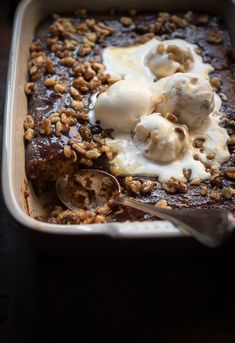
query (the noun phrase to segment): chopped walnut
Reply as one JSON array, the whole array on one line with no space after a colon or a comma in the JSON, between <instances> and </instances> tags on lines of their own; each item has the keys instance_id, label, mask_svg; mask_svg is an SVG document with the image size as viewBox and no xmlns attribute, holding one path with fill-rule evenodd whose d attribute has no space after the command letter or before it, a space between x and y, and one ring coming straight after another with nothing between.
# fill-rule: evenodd
<instances>
[{"instance_id":1,"label":"chopped walnut","mask_svg":"<svg viewBox=\"0 0 235 343\"><path fill-rule=\"evenodd\" d=\"M217 189L213 189L210 193L211 194L209 194L211 198L217 201L220 201L222 197L222 195L221 191Z\"/></svg>"},{"instance_id":2,"label":"chopped walnut","mask_svg":"<svg viewBox=\"0 0 235 343\"><path fill-rule=\"evenodd\" d=\"M219 89L221 85L221 81L220 80L218 77L213 77L210 79L210 83L213 88L217 90Z\"/></svg>"},{"instance_id":3,"label":"chopped walnut","mask_svg":"<svg viewBox=\"0 0 235 343\"><path fill-rule=\"evenodd\" d=\"M190 67L191 63L193 62L193 58L191 52L183 49L179 47L176 45L172 44L167 46L166 51L168 54L168 58L180 63L180 68L179 66L178 71L183 72L187 71Z\"/></svg>"},{"instance_id":4,"label":"chopped walnut","mask_svg":"<svg viewBox=\"0 0 235 343\"><path fill-rule=\"evenodd\" d=\"M60 59L59 63L66 66L72 66L74 64L75 60L73 57L70 56Z\"/></svg>"},{"instance_id":5,"label":"chopped walnut","mask_svg":"<svg viewBox=\"0 0 235 343\"><path fill-rule=\"evenodd\" d=\"M171 113L167 113L165 116L166 119L173 122L173 123L177 123L178 119L175 115Z\"/></svg>"},{"instance_id":6,"label":"chopped walnut","mask_svg":"<svg viewBox=\"0 0 235 343\"><path fill-rule=\"evenodd\" d=\"M142 44L150 40L154 37L154 33L147 33L145 34L140 36L136 38L135 43L138 44Z\"/></svg>"},{"instance_id":7,"label":"chopped walnut","mask_svg":"<svg viewBox=\"0 0 235 343\"><path fill-rule=\"evenodd\" d=\"M41 134L50 135L52 131L51 122L48 118L43 118L38 124L40 131Z\"/></svg>"},{"instance_id":8,"label":"chopped walnut","mask_svg":"<svg viewBox=\"0 0 235 343\"><path fill-rule=\"evenodd\" d=\"M158 45L156 50L158 54L163 54L164 53L166 49L164 45L165 44L160 44Z\"/></svg>"},{"instance_id":9,"label":"chopped walnut","mask_svg":"<svg viewBox=\"0 0 235 343\"><path fill-rule=\"evenodd\" d=\"M208 153L206 156L207 159L209 160L213 160L215 158L215 154L213 153Z\"/></svg>"},{"instance_id":10,"label":"chopped walnut","mask_svg":"<svg viewBox=\"0 0 235 343\"><path fill-rule=\"evenodd\" d=\"M120 21L124 26L129 26L133 25L133 21L132 18L128 17L122 17L121 16Z\"/></svg>"},{"instance_id":11,"label":"chopped walnut","mask_svg":"<svg viewBox=\"0 0 235 343\"><path fill-rule=\"evenodd\" d=\"M224 174L226 178L230 179L235 180L235 167L228 167L230 168L226 168L224 171Z\"/></svg>"},{"instance_id":12,"label":"chopped walnut","mask_svg":"<svg viewBox=\"0 0 235 343\"><path fill-rule=\"evenodd\" d=\"M30 128L31 129L33 129L35 125L33 117L31 115L27 115L24 121L24 129L26 130Z\"/></svg>"},{"instance_id":13,"label":"chopped walnut","mask_svg":"<svg viewBox=\"0 0 235 343\"><path fill-rule=\"evenodd\" d=\"M54 124L60 120L60 116L59 113L55 112L57 113L52 113L48 118L52 124Z\"/></svg>"},{"instance_id":14,"label":"chopped walnut","mask_svg":"<svg viewBox=\"0 0 235 343\"><path fill-rule=\"evenodd\" d=\"M210 18L209 15L205 14L201 14L203 15L198 15L196 19L197 23L198 24L203 25L207 25L209 21Z\"/></svg>"},{"instance_id":15,"label":"chopped walnut","mask_svg":"<svg viewBox=\"0 0 235 343\"><path fill-rule=\"evenodd\" d=\"M193 170L184 168L183 171L183 173L185 177L187 180L188 182L191 176L192 172L192 171Z\"/></svg>"},{"instance_id":16,"label":"chopped walnut","mask_svg":"<svg viewBox=\"0 0 235 343\"><path fill-rule=\"evenodd\" d=\"M39 41L34 41L30 46L30 50L33 51L38 51L42 50L42 43Z\"/></svg>"},{"instance_id":17,"label":"chopped walnut","mask_svg":"<svg viewBox=\"0 0 235 343\"><path fill-rule=\"evenodd\" d=\"M72 151L70 147L66 145L64 148L64 154L66 158L71 158L72 154Z\"/></svg>"},{"instance_id":18,"label":"chopped walnut","mask_svg":"<svg viewBox=\"0 0 235 343\"><path fill-rule=\"evenodd\" d=\"M202 149L203 147L203 143L205 142L205 138L203 136L199 137L201 136L197 136L194 140L193 142L193 146L196 148Z\"/></svg>"},{"instance_id":19,"label":"chopped walnut","mask_svg":"<svg viewBox=\"0 0 235 343\"><path fill-rule=\"evenodd\" d=\"M47 78L46 80L45 78L44 84L49 87L54 86L56 82L57 81L53 78Z\"/></svg>"},{"instance_id":20,"label":"chopped walnut","mask_svg":"<svg viewBox=\"0 0 235 343\"><path fill-rule=\"evenodd\" d=\"M170 20L179 27L181 28L185 28L187 25L187 21L184 19L178 16L174 15L172 16L171 16Z\"/></svg>"},{"instance_id":21,"label":"chopped walnut","mask_svg":"<svg viewBox=\"0 0 235 343\"><path fill-rule=\"evenodd\" d=\"M57 121L55 126L56 130L55 132L56 136L61 136L62 132L62 125L61 121Z\"/></svg>"},{"instance_id":22,"label":"chopped walnut","mask_svg":"<svg viewBox=\"0 0 235 343\"><path fill-rule=\"evenodd\" d=\"M66 91L66 87L63 83L59 82L55 82L57 83L54 85L54 91L60 93L64 93Z\"/></svg>"},{"instance_id":23,"label":"chopped walnut","mask_svg":"<svg viewBox=\"0 0 235 343\"><path fill-rule=\"evenodd\" d=\"M33 93L35 85L33 82L29 82L26 84L24 89L26 94L29 95Z\"/></svg>"},{"instance_id":24,"label":"chopped walnut","mask_svg":"<svg viewBox=\"0 0 235 343\"><path fill-rule=\"evenodd\" d=\"M159 12L158 14L160 18L164 20L165 21L166 21L170 20L170 16L171 18L170 13L166 12Z\"/></svg>"},{"instance_id":25,"label":"chopped walnut","mask_svg":"<svg viewBox=\"0 0 235 343\"><path fill-rule=\"evenodd\" d=\"M224 187L222 190L222 194L224 198L228 199L232 198L233 195L234 197L235 193L235 189L231 187Z\"/></svg>"},{"instance_id":26,"label":"chopped walnut","mask_svg":"<svg viewBox=\"0 0 235 343\"><path fill-rule=\"evenodd\" d=\"M69 89L69 91L72 97L76 100L82 100L83 97L78 91L75 87L71 86Z\"/></svg>"},{"instance_id":27,"label":"chopped walnut","mask_svg":"<svg viewBox=\"0 0 235 343\"><path fill-rule=\"evenodd\" d=\"M199 186L201 183L201 179L199 177L195 177L191 180L190 184L194 186Z\"/></svg>"},{"instance_id":28,"label":"chopped walnut","mask_svg":"<svg viewBox=\"0 0 235 343\"><path fill-rule=\"evenodd\" d=\"M81 91L81 92L86 93L89 91L89 83L85 80L84 79L84 78L80 76L81 77L76 78L73 83L74 87Z\"/></svg>"},{"instance_id":29,"label":"chopped walnut","mask_svg":"<svg viewBox=\"0 0 235 343\"><path fill-rule=\"evenodd\" d=\"M154 206L158 208L171 209L171 206L169 206L167 200L163 199L159 200L157 203L156 202Z\"/></svg>"},{"instance_id":30,"label":"chopped walnut","mask_svg":"<svg viewBox=\"0 0 235 343\"><path fill-rule=\"evenodd\" d=\"M144 180L141 186L141 193L146 194L146 193L150 193L152 192L155 185L155 182L151 180Z\"/></svg>"},{"instance_id":31,"label":"chopped walnut","mask_svg":"<svg viewBox=\"0 0 235 343\"><path fill-rule=\"evenodd\" d=\"M200 195L204 196L208 195L208 191L209 193L207 186L206 185L202 185L200 189Z\"/></svg>"},{"instance_id":32,"label":"chopped walnut","mask_svg":"<svg viewBox=\"0 0 235 343\"><path fill-rule=\"evenodd\" d=\"M71 106L74 110L78 111L84 108L84 106L82 102L80 101L74 100L71 102Z\"/></svg>"},{"instance_id":33,"label":"chopped walnut","mask_svg":"<svg viewBox=\"0 0 235 343\"><path fill-rule=\"evenodd\" d=\"M209 36L207 36L207 41L211 43L216 44L221 43L223 39L223 36L221 32L217 30L213 30L215 31L211 32Z\"/></svg>"},{"instance_id":34,"label":"chopped walnut","mask_svg":"<svg viewBox=\"0 0 235 343\"><path fill-rule=\"evenodd\" d=\"M141 182L136 180L132 180L134 179L130 176L127 176L125 179L125 184L128 190L129 188L133 193L137 193L140 192L141 188Z\"/></svg>"},{"instance_id":35,"label":"chopped walnut","mask_svg":"<svg viewBox=\"0 0 235 343\"><path fill-rule=\"evenodd\" d=\"M28 128L25 133L24 136L25 140L29 141L30 143L32 141L34 134L34 129Z\"/></svg>"},{"instance_id":36,"label":"chopped walnut","mask_svg":"<svg viewBox=\"0 0 235 343\"><path fill-rule=\"evenodd\" d=\"M184 182L176 180L175 178L171 177L168 181L167 183L162 183L162 187L165 191L170 193L174 193L178 192L185 193L188 191L187 185Z\"/></svg>"}]
</instances>

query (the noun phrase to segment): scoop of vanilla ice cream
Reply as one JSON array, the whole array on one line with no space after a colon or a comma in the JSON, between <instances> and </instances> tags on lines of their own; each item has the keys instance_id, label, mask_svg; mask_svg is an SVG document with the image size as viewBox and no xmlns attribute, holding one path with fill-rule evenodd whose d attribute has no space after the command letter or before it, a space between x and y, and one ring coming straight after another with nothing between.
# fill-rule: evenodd
<instances>
[{"instance_id":1,"label":"scoop of vanilla ice cream","mask_svg":"<svg viewBox=\"0 0 235 343\"><path fill-rule=\"evenodd\" d=\"M175 160L185 153L188 147L189 143L189 138L187 130L184 126L174 124L163 117L158 113L154 113L150 115L143 116L140 121L136 126L133 132L133 139L137 147L142 153L145 156L149 159L156 162L167 163L171 162Z\"/></svg>"},{"instance_id":2,"label":"scoop of vanilla ice cream","mask_svg":"<svg viewBox=\"0 0 235 343\"><path fill-rule=\"evenodd\" d=\"M96 120L99 120L103 129L111 128L123 132L131 132L139 120L141 116L151 113L153 111L155 102L155 94L146 86L137 81L121 80L112 85L106 92L99 95L95 104L94 109Z\"/></svg>"},{"instance_id":3,"label":"scoop of vanilla ice cream","mask_svg":"<svg viewBox=\"0 0 235 343\"><path fill-rule=\"evenodd\" d=\"M150 51L146 58L146 65L148 65L153 74L158 78L166 77L171 75L179 71L184 72L188 71L192 65L193 59L190 49L186 47L181 47L173 44L169 45L165 45L162 43L155 48Z\"/></svg>"},{"instance_id":4,"label":"scoop of vanilla ice cream","mask_svg":"<svg viewBox=\"0 0 235 343\"><path fill-rule=\"evenodd\" d=\"M214 109L214 92L208 80L197 74L191 73L177 73L172 76L167 78L167 79L164 83L164 89L161 102L157 105L156 110L165 116L168 113L173 113L178 119L179 123L187 125L190 130L193 130L201 127L203 122Z\"/></svg>"}]
</instances>

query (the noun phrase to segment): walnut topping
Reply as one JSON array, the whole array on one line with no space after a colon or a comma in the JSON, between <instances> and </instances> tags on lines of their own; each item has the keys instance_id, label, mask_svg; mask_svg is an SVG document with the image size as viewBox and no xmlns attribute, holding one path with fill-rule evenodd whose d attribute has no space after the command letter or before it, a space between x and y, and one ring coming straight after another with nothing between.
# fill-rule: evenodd
<instances>
[{"instance_id":1,"label":"walnut topping","mask_svg":"<svg viewBox=\"0 0 235 343\"><path fill-rule=\"evenodd\" d=\"M200 191L200 195L204 196L208 195L208 189L206 185L202 185Z\"/></svg>"},{"instance_id":2,"label":"walnut topping","mask_svg":"<svg viewBox=\"0 0 235 343\"><path fill-rule=\"evenodd\" d=\"M33 82L29 82L26 84L24 89L26 94L29 95L33 93L35 85Z\"/></svg>"},{"instance_id":3,"label":"walnut topping","mask_svg":"<svg viewBox=\"0 0 235 343\"><path fill-rule=\"evenodd\" d=\"M213 88L217 90L219 89L221 85L221 81L220 80L218 77L213 77L210 79L210 83Z\"/></svg>"},{"instance_id":4,"label":"walnut topping","mask_svg":"<svg viewBox=\"0 0 235 343\"><path fill-rule=\"evenodd\" d=\"M54 67L53 63L50 59L45 57L45 54L44 54L31 59L31 61L29 63L29 73L32 80L33 81L39 80L45 73L54 73Z\"/></svg>"},{"instance_id":5,"label":"walnut topping","mask_svg":"<svg viewBox=\"0 0 235 343\"><path fill-rule=\"evenodd\" d=\"M31 115L27 115L24 121L24 129L26 130L30 128L31 129L33 129L35 125L33 117Z\"/></svg>"},{"instance_id":6,"label":"walnut topping","mask_svg":"<svg viewBox=\"0 0 235 343\"><path fill-rule=\"evenodd\" d=\"M71 159L72 153L71 146L70 148L67 144L64 148L64 153L65 157L69 159L70 157Z\"/></svg>"},{"instance_id":7,"label":"walnut topping","mask_svg":"<svg viewBox=\"0 0 235 343\"><path fill-rule=\"evenodd\" d=\"M76 78L73 83L74 87L81 91L81 92L86 93L89 91L89 84L88 82L84 80L84 78L80 76L81 77Z\"/></svg>"},{"instance_id":8,"label":"walnut topping","mask_svg":"<svg viewBox=\"0 0 235 343\"><path fill-rule=\"evenodd\" d=\"M213 153L208 153L206 157L208 160L213 160L215 158L215 154Z\"/></svg>"},{"instance_id":9,"label":"walnut topping","mask_svg":"<svg viewBox=\"0 0 235 343\"><path fill-rule=\"evenodd\" d=\"M192 171L193 170L184 168L183 171L183 173L186 179L189 180L191 176L192 172Z\"/></svg>"},{"instance_id":10,"label":"walnut topping","mask_svg":"<svg viewBox=\"0 0 235 343\"><path fill-rule=\"evenodd\" d=\"M61 82L56 82L54 86L54 91L60 93L64 93L66 90L66 86Z\"/></svg>"},{"instance_id":11,"label":"walnut topping","mask_svg":"<svg viewBox=\"0 0 235 343\"><path fill-rule=\"evenodd\" d=\"M171 209L171 206L169 206L167 200L163 199L159 200L157 203L156 202L154 206L158 208Z\"/></svg>"},{"instance_id":12,"label":"walnut topping","mask_svg":"<svg viewBox=\"0 0 235 343\"><path fill-rule=\"evenodd\" d=\"M134 23L133 22L132 18L128 17L122 17L121 16L120 21L124 26L130 26Z\"/></svg>"},{"instance_id":13,"label":"walnut topping","mask_svg":"<svg viewBox=\"0 0 235 343\"><path fill-rule=\"evenodd\" d=\"M57 121L55 127L56 131L55 132L56 136L61 136L62 132L62 126L63 128L61 121Z\"/></svg>"},{"instance_id":14,"label":"walnut topping","mask_svg":"<svg viewBox=\"0 0 235 343\"><path fill-rule=\"evenodd\" d=\"M41 51L42 49L42 43L39 41L35 41L31 44L30 49L32 51Z\"/></svg>"},{"instance_id":15,"label":"walnut topping","mask_svg":"<svg viewBox=\"0 0 235 343\"><path fill-rule=\"evenodd\" d=\"M221 32L217 30L213 30L215 31L211 32L209 36L207 36L207 41L211 43L216 44L221 43L223 39L223 36Z\"/></svg>"},{"instance_id":16,"label":"walnut topping","mask_svg":"<svg viewBox=\"0 0 235 343\"><path fill-rule=\"evenodd\" d=\"M197 136L194 140L193 142L193 146L196 148L200 148L199 149L203 148L203 143L205 142L205 138L203 136L199 137L201 136Z\"/></svg>"},{"instance_id":17,"label":"walnut topping","mask_svg":"<svg viewBox=\"0 0 235 343\"><path fill-rule=\"evenodd\" d=\"M171 17L169 13L167 12L159 12L158 14L161 19L165 21L166 21L170 20L170 16Z\"/></svg>"},{"instance_id":18,"label":"walnut topping","mask_svg":"<svg viewBox=\"0 0 235 343\"><path fill-rule=\"evenodd\" d=\"M154 33L150 32L151 33L147 33L136 38L135 43L138 44L142 44L150 40L154 37Z\"/></svg>"},{"instance_id":19,"label":"walnut topping","mask_svg":"<svg viewBox=\"0 0 235 343\"><path fill-rule=\"evenodd\" d=\"M164 53L166 49L164 45L165 44L159 44L157 47L156 51L158 52L156 53L163 54Z\"/></svg>"},{"instance_id":20,"label":"walnut topping","mask_svg":"<svg viewBox=\"0 0 235 343\"><path fill-rule=\"evenodd\" d=\"M144 180L141 187L141 193L146 194L146 193L150 193L152 192L155 185L155 182L151 180Z\"/></svg>"},{"instance_id":21,"label":"walnut topping","mask_svg":"<svg viewBox=\"0 0 235 343\"><path fill-rule=\"evenodd\" d=\"M170 17L171 21L179 27L181 28L185 28L187 25L187 21L184 19L179 17L179 16L174 15Z\"/></svg>"},{"instance_id":22,"label":"walnut topping","mask_svg":"<svg viewBox=\"0 0 235 343\"><path fill-rule=\"evenodd\" d=\"M191 185L198 186L201 184L201 179L198 177L194 177L190 183Z\"/></svg>"},{"instance_id":23,"label":"walnut topping","mask_svg":"<svg viewBox=\"0 0 235 343\"><path fill-rule=\"evenodd\" d=\"M168 181L167 183L162 183L162 187L166 192L173 193L179 192L182 193L186 193L188 191L187 186L184 182L176 180L175 178L171 177Z\"/></svg>"},{"instance_id":24,"label":"walnut topping","mask_svg":"<svg viewBox=\"0 0 235 343\"><path fill-rule=\"evenodd\" d=\"M137 180L132 180L134 179L130 176L127 176L125 179L125 184L127 188L128 189L132 191L133 193L137 193L140 192L141 188L141 182Z\"/></svg>"},{"instance_id":25,"label":"walnut topping","mask_svg":"<svg viewBox=\"0 0 235 343\"><path fill-rule=\"evenodd\" d=\"M78 111L84 108L84 106L82 102L80 101L74 100L71 102L71 106L74 110Z\"/></svg>"},{"instance_id":26,"label":"walnut topping","mask_svg":"<svg viewBox=\"0 0 235 343\"><path fill-rule=\"evenodd\" d=\"M215 200L218 201L220 201L222 197L222 195L221 191L215 188L216 189L213 189L210 193L210 197Z\"/></svg>"},{"instance_id":27,"label":"walnut topping","mask_svg":"<svg viewBox=\"0 0 235 343\"><path fill-rule=\"evenodd\" d=\"M50 135L52 131L51 122L48 118L43 118L38 124L40 131L41 134Z\"/></svg>"},{"instance_id":28,"label":"walnut topping","mask_svg":"<svg viewBox=\"0 0 235 343\"><path fill-rule=\"evenodd\" d=\"M34 134L34 129L30 128L28 128L25 133L24 136L25 140L29 141L30 142L32 141Z\"/></svg>"},{"instance_id":29,"label":"walnut topping","mask_svg":"<svg viewBox=\"0 0 235 343\"><path fill-rule=\"evenodd\" d=\"M59 63L66 66L72 66L74 64L75 60L73 57L70 56L60 59Z\"/></svg>"},{"instance_id":30,"label":"walnut topping","mask_svg":"<svg viewBox=\"0 0 235 343\"><path fill-rule=\"evenodd\" d=\"M178 71L182 72L186 72L190 67L191 62L192 64L193 58L191 52L187 50L185 50L181 48L176 45L168 45L166 49L166 51L168 54L168 58L180 63L180 68L179 66Z\"/></svg>"},{"instance_id":31,"label":"walnut topping","mask_svg":"<svg viewBox=\"0 0 235 343\"><path fill-rule=\"evenodd\" d=\"M75 87L71 86L69 89L69 91L72 97L76 100L82 100L83 97L78 91Z\"/></svg>"},{"instance_id":32,"label":"walnut topping","mask_svg":"<svg viewBox=\"0 0 235 343\"><path fill-rule=\"evenodd\" d=\"M171 113L167 113L165 116L166 119L173 122L173 123L177 123L178 122L178 118L173 114Z\"/></svg>"},{"instance_id":33,"label":"walnut topping","mask_svg":"<svg viewBox=\"0 0 235 343\"><path fill-rule=\"evenodd\" d=\"M47 78L44 82L45 85L49 87L51 87L55 85L56 81L54 78Z\"/></svg>"},{"instance_id":34,"label":"walnut topping","mask_svg":"<svg viewBox=\"0 0 235 343\"><path fill-rule=\"evenodd\" d=\"M52 113L48 118L52 124L54 124L60 120L60 114L56 112L57 113Z\"/></svg>"},{"instance_id":35,"label":"walnut topping","mask_svg":"<svg viewBox=\"0 0 235 343\"><path fill-rule=\"evenodd\" d=\"M224 198L229 199L234 195L235 195L235 189L231 187L224 187L222 190L222 194Z\"/></svg>"},{"instance_id":36,"label":"walnut topping","mask_svg":"<svg viewBox=\"0 0 235 343\"><path fill-rule=\"evenodd\" d=\"M235 167L228 167L230 168L226 168L224 171L224 174L226 178L230 179L235 180Z\"/></svg>"}]
</instances>

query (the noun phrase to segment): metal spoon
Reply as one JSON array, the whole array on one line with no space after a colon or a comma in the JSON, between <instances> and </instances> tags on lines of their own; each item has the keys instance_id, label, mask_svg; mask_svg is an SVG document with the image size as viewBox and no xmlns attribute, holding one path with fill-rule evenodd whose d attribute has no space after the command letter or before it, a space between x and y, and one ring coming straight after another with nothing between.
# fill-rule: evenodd
<instances>
[{"instance_id":1,"label":"metal spoon","mask_svg":"<svg viewBox=\"0 0 235 343\"><path fill-rule=\"evenodd\" d=\"M71 192L68 176L58 178L56 184L56 190L59 197L66 207L72 210L76 210L84 207L84 201L87 209L94 209L98 207L103 206L112 198L112 205L119 206L127 206L153 215L161 219L169 221L180 229L183 229L200 242L209 247L215 247L221 245L232 231L227 212L223 209L218 208L206 209L182 210L172 210L157 208L152 205L142 203L132 198L128 198L121 194L121 187L117 179L112 175L104 171L93 169L83 169L75 173L78 185L90 193L88 198L83 198L78 189L79 196L76 198L76 194ZM101 196L104 187L106 196Z\"/></svg>"}]
</instances>

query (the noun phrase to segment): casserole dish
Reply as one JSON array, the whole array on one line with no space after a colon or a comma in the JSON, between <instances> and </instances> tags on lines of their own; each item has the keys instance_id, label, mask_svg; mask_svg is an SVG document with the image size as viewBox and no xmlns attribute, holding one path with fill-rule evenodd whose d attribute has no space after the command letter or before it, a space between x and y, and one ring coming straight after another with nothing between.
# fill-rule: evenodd
<instances>
[{"instance_id":1,"label":"casserole dish","mask_svg":"<svg viewBox=\"0 0 235 343\"><path fill-rule=\"evenodd\" d=\"M27 99L24 93L24 87L27 77L27 64L29 56L29 49L37 24L48 15L55 12L71 12L84 5L78 1L63 1L57 2L53 0L48 3L42 0L24 0L18 7L15 18L8 74L7 93L5 108L4 139L3 148L3 169L2 178L4 198L8 209L15 219L30 230L41 234L46 233L54 235L83 236L87 237L100 235L102 236L122 239L143 237L148 238L175 238L181 236L180 232L170 223L165 221L122 223L95 224L89 225L58 225L41 222L33 218L44 213L43 202L39 202L26 178L25 171L25 161L23 135L23 125L24 117L27 112ZM94 3L87 1L86 8L95 12L107 11L111 7L116 7L124 10L130 8L153 10L175 11L179 10L198 10L222 15L229 30L232 41L235 44L235 28L233 22L235 15L235 5L233 1L209 1L205 2L191 1L186 4L182 1L167 1L156 3L150 0L146 1L144 5L139 1L132 0L127 4L123 1L115 0L111 1L99 1L99 6L94 7Z\"/></svg>"}]
</instances>

